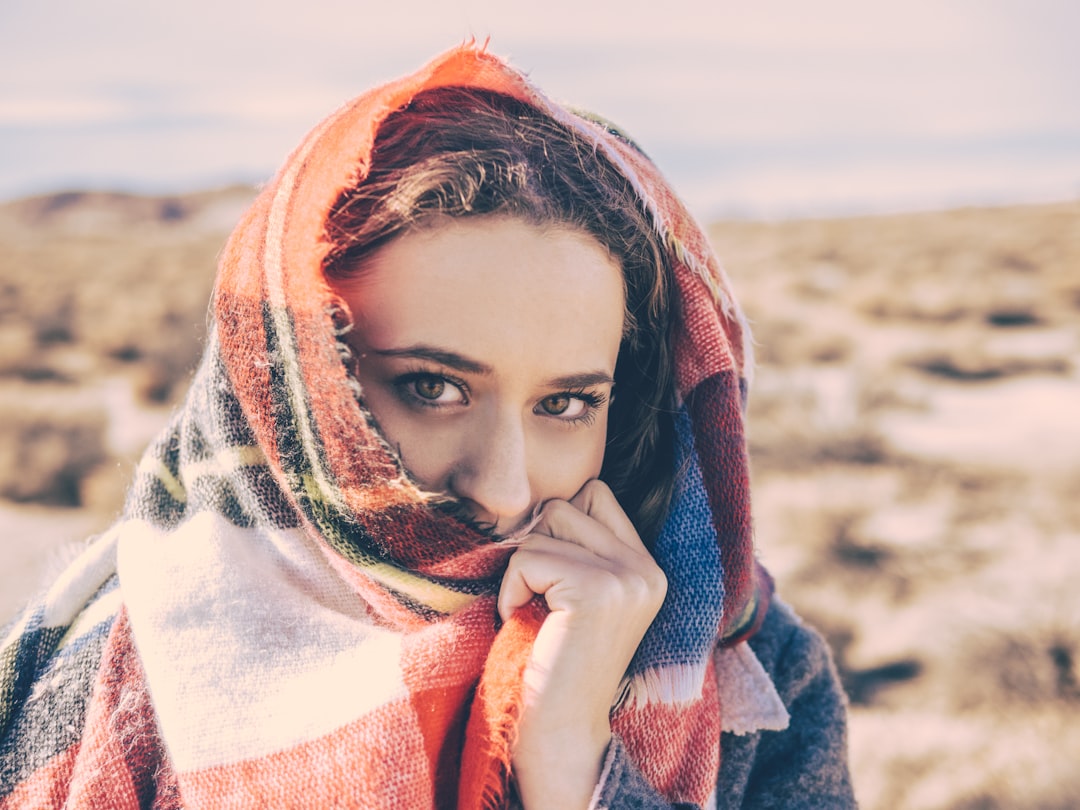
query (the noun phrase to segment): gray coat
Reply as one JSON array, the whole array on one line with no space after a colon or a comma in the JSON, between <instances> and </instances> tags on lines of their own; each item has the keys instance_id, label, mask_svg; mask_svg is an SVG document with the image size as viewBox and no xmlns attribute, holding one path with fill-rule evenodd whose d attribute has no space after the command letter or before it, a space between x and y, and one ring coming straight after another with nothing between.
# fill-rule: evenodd
<instances>
[{"instance_id":1,"label":"gray coat","mask_svg":"<svg viewBox=\"0 0 1080 810\"><path fill-rule=\"evenodd\" d=\"M722 751L716 803L718 810L730 808L783 808L790 810L856 807L847 762L846 703L827 645L818 633L806 625L784 604L774 600L760 630L749 644L769 676L790 718L784 730L760 730L740 735L726 731L722 736ZM616 738L609 752L602 781L590 807L596 810L666 810L673 807L646 782Z\"/></svg>"}]
</instances>

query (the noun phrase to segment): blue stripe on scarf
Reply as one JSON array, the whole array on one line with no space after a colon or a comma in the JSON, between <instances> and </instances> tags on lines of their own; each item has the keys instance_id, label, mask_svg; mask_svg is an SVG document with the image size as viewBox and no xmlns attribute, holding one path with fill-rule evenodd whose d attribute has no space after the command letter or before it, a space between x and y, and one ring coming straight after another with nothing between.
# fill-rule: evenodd
<instances>
[{"instance_id":1,"label":"blue stripe on scarf","mask_svg":"<svg viewBox=\"0 0 1080 810\"><path fill-rule=\"evenodd\" d=\"M719 546L700 466L694 444L691 420L684 404L675 415L677 479L669 514L653 550L654 557L668 577L668 593L660 612L641 643L628 671L634 675L652 667L683 664L699 664L705 660L714 646L723 610L724 593L723 572Z\"/></svg>"}]
</instances>

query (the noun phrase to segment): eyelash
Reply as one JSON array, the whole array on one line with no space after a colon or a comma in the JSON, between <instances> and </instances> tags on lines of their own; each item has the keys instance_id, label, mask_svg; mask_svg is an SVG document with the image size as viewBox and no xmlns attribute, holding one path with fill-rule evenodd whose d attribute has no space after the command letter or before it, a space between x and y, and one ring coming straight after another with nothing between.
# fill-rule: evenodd
<instances>
[{"instance_id":1,"label":"eyelash","mask_svg":"<svg viewBox=\"0 0 1080 810\"><path fill-rule=\"evenodd\" d=\"M466 382L449 374L421 369L408 371L394 379L393 383L401 398L408 404L427 409L439 409L448 407L416 394L412 387L415 383L425 380L436 380L453 386L461 392L463 405L467 405L470 400L470 392ZM579 400L586 406L585 412L576 417L560 419L558 415L548 414L549 418L553 419L569 427L580 425L587 426L594 422L598 412L607 401L607 395L601 392L580 388L550 394L543 399L564 397Z\"/></svg>"},{"instance_id":2,"label":"eyelash","mask_svg":"<svg viewBox=\"0 0 1080 810\"><path fill-rule=\"evenodd\" d=\"M436 403L415 393L412 387L415 383L428 380L444 382L453 386L461 392L464 404L469 404L469 389L465 381L442 372L434 372L422 369L417 369L406 372L394 379L393 383L400 393L401 397L407 402L426 408L439 409L447 406Z\"/></svg>"},{"instance_id":3,"label":"eyelash","mask_svg":"<svg viewBox=\"0 0 1080 810\"><path fill-rule=\"evenodd\" d=\"M593 424L600 409L607 402L607 395L601 392L582 389L575 389L557 393L549 396L554 398L565 397L582 401L586 407L585 412L578 416L566 419L560 419L552 414L552 418L571 426L581 425L586 426Z\"/></svg>"}]
</instances>

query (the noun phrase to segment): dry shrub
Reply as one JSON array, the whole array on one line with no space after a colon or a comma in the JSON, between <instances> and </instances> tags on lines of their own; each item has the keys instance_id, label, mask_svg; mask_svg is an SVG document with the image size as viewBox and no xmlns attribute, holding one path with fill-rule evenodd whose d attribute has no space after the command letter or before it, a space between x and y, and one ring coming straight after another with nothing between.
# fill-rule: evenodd
<instances>
[{"instance_id":1,"label":"dry shrub","mask_svg":"<svg viewBox=\"0 0 1080 810\"><path fill-rule=\"evenodd\" d=\"M951 702L961 710L981 709L996 713L1035 707L1080 712L1080 628L1076 627L1072 616L1049 614L1044 610L1033 610L1028 622L1016 627L983 626L968 633L960 642L955 656L950 663L954 669Z\"/></svg>"},{"instance_id":2,"label":"dry shrub","mask_svg":"<svg viewBox=\"0 0 1080 810\"><path fill-rule=\"evenodd\" d=\"M1071 752L1076 750L1079 739L1076 713L1054 714L1036 711L1023 718L951 715L916 709L854 709L852 728L853 754L858 766L870 776L855 785L862 806L889 808L893 810L952 810L982 808L1009 810L1062 810L1079 806L1080 778Z\"/></svg>"},{"instance_id":3,"label":"dry shrub","mask_svg":"<svg viewBox=\"0 0 1080 810\"><path fill-rule=\"evenodd\" d=\"M875 426L868 422L860 422L846 429L828 433L807 429L805 425L796 422L783 425L773 423L767 440L758 440L759 432L752 432L750 446L755 465L762 469L807 470L819 465L836 463L843 464L877 465L886 461L891 453L888 444L878 433Z\"/></svg>"},{"instance_id":4,"label":"dry shrub","mask_svg":"<svg viewBox=\"0 0 1080 810\"><path fill-rule=\"evenodd\" d=\"M36 340L31 324L17 323L9 316L5 314L5 321L0 327L0 377L9 375L22 376L22 370L27 363L28 359L34 356L36 345Z\"/></svg>"},{"instance_id":5,"label":"dry shrub","mask_svg":"<svg viewBox=\"0 0 1080 810\"><path fill-rule=\"evenodd\" d=\"M854 347L852 336L833 329L821 329L803 319L798 321L790 314L784 317L765 320L755 324L753 330L756 360L763 366L775 367L794 366L805 364L829 364L842 363L852 358Z\"/></svg>"},{"instance_id":6,"label":"dry shrub","mask_svg":"<svg viewBox=\"0 0 1080 810\"><path fill-rule=\"evenodd\" d=\"M1037 374L1065 375L1071 370L1071 365L1066 358L1057 356L1034 357L1021 355L994 354L977 347L960 345L915 354L904 359L904 363L911 368L929 375L957 382L973 382L994 380L1012 376Z\"/></svg>"},{"instance_id":7,"label":"dry shrub","mask_svg":"<svg viewBox=\"0 0 1080 810\"><path fill-rule=\"evenodd\" d=\"M888 463L892 452L878 429L876 418L879 409L894 406L903 396L893 388L883 385L881 379L871 379L844 365L820 364L791 367L779 372L769 367L763 368L756 381L750 400L748 417L750 450L754 464L762 470L805 470L823 465L850 464L870 466Z\"/></svg>"},{"instance_id":8,"label":"dry shrub","mask_svg":"<svg viewBox=\"0 0 1080 810\"><path fill-rule=\"evenodd\" d=\"M127 377L145 406L175 402L182 394L201 353L216 257L228 232L254 192L239 188L175 198L152 198L103 193L67 193L0 204L0 308L0 409L3 413L0 447L0 498L73 506L88 499L96 506L116 503L115 495L101 495L116 463L105 443L106 404L92 391L108 378Z\"/></svg>"},{"instance_id":9,"label":"dry shrub","mask_svg":"<svg viewBox=\"0 0 1080 810\"><path fill-rule=\"evenodd\" d=\"M927 278L917 279L898 289L880 288L864 294L859 306L863 313L876 320L896 320L911 321L922 324L950 324L971 316L975 308L973 303L965 297L963 284L956 283L948 286L931 275Z\"/></svg>"},{"instance_id":10,"label":"dry shrub","mask_svg":"<svg viewBox=\"0 0 1080 810\"><path fill-rule=\"evenodd\" d=\"M1075 630L1068 632L1059 629L1049 632L1029 631L1021 635L1005 636L995 644L969 651L967 657L980 672L991 673L991 686L997 686L990 693L999 692L1001 699L1025 703L1061 702L1080 703L1080 686L1078 662L1080 655L1080 640Z\"/></svg>"},{"instance_id":11,"label":"dry shrub","mask_svg":"<svg viewBox=\"0 0 1080 810\"><path fill-rule=\"evenodd\" d=\"M0 206L0 278L18 305L4 310L5 322L33 335L31 347L20 337L6 352L0 340L0 370L27 379L85 383L106 374L131 373L149 404L173 401L180 396L201 353L216 258L228 232L253 192L249 189L230 189L180 198L146 198L127 195L72 193L19 201ZM92 362L76 374L63 362L75 348Z\"/></svg>"},{"instance_id":12,"label":"dry shrub","mask_svg":"<svg viewBox=\"0 0 1080 810\"><path fill-rule=\"evenodd\" d=\"M17 501L32 501L73 507L80 504L79 484L85 474L103 462L106 457L104 437L108 416L99 404L84 405L79 400L79 389L67 386L13 385L9 383L0 389L0 496Z\"/></svg>"}]
</instances>

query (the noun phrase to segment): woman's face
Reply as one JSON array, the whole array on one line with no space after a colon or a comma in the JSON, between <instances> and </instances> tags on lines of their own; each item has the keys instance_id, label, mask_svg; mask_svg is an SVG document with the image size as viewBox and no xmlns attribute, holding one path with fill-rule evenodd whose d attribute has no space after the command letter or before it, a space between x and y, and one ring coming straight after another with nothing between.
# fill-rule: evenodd
<instances>
[{"instance_id":1,"label":"woman's face","mask_svg":"<svg viewBox=\"0 0 1080 810\"><path fill-rule=\"evenodd\" d=\"M536 505L551 498L568 499L601 470L614 372L624 324L624 295L621 269L597 240L582 231L554 226L536 226L506 216L449 219L402 235L374 253L356 276L336 286L353 313L355 328L350 335L365 403L413 476L426 489L448 493L462 500L478 520L493 523L500 534L521 526Z\"/></svg>"}]
</instances>

